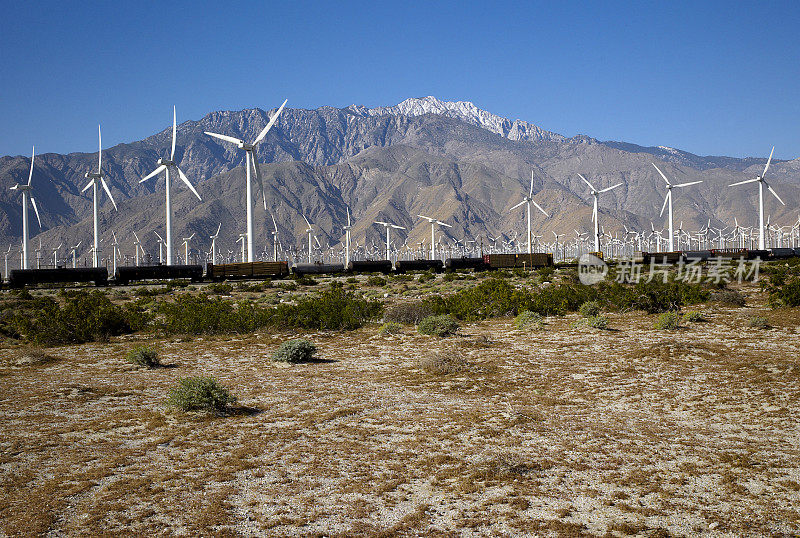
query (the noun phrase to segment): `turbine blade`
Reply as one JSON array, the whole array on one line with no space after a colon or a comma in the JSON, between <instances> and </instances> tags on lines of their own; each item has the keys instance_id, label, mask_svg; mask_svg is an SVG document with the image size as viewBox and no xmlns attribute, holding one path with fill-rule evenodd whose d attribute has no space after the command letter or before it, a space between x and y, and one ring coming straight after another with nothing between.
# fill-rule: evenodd
<instances>
[{"instance_id":1,"label":"turbine blade","mask_svg":"<svg viewBox=\"0 0 800 538\"><path fill-rule=\"evenodd\" d=\"M34 198L31 195L30 200L38 221L40 229L42 228L40 216L37 205ZM40 247L41 249L41 244Z\"/></svg>"},{"instance_id":2,"label":"turbine blade","mask_svg":"<svg viewBox=\"0 0 800 538\"><path fill-rule=\"evenodd\" d=\"M525 200L522 201L511 208L510 207L509 211L512 211L517 208L525 204Z\"/></svg>"},{"instance_id":3,"label":"turbine blade","mask_svg":"<svg viewBox=\"0 0 800 538\"><path fill-rule=\"evenodd\" d=\"M155 235L157 235L157 236L162 242L164 241L162 237L156 232L154 230Z\"/></svg>"},{"instance_id":4,"label":"turbine blade","mask_svg":"<svg viewBox=\"0 0 800 538\"><path fill-rule=\"evenodd\" d=\"M33 171L34 167L35 147L34 145L32 151L31 163L28 182L27 185L30 186L31 184Z\"/></svg>"},{"instance_id":5,"label":"turbine blade","mask_svg":"<svg viewBox=\"0 0 800 538\"><path fill-rule=\"evenodd\" d=\"M217 237L221 229L221 223L219 223L218 229L215 235L215 237Z\"/></svg>"},{"instance_id":6,"label":"turbine blade","mask_svg":"<svg viewBox=\"0 0 800 538\"><path fill-rule=\"evenodd\" d=\"M596 190L592 184L586 180L586 178L579 173L578 175L591 189L596 191Z\"/></svg>"},{"instance_id":7,"label":"turbine blade","mask_svg":"<svg viewBox=\"0 0 800 538\"><path fill-rule=\"evenodd\" d=\"M786 205L783 201L778 195L772 187L765 182L764 183L767 188L775 197L782 205Z\"/></svg>"},{"instance_id":8,"label":"turbine blade","mask_svg":"<svg viewBox=\"0 0 800 538\"><path fill-rule=\"evenodd\" d=\"M134 230L133 232L133 236L134 234L137 243L141 242L140 241L138 237L138 236Z\"/></svg>"},{"instance_id":9,"label":"turbine blade","mask_svg":"<svg viewBox=\"0 0 800 538\"><path fill-rule=\"evenodd\" d=\"M774 152L774 146L773 146L769 157L765 167L764 171L761 176L762 178L765 177L767 171L771 162L772 157Z\"/></svg>"},{"instance_id":10,"label":"turbine blade","mask_svg":"<svg viewBox=\"0 0 800 538\"><path fill-rule=\"evenodd\" d=\"M260 143L265 137L268 132L274 124L282 111L288 100L287 98L282 104L277 111L271 118L267 125L258 136L254 142L253 145Z\"/></svg>"},{"instance_id":11,"label":"turbine blade","mask_svg":"<svg viewBox=\"0 0 800 538\"><path fill-rule=\"evenodd\" d=\"M610 187L603 189L597 192L600 193L607 192L612 190L623 184L624 183L619 183Z\"/></svg>"},{"instance_id":12,"label":"turbine blade","mask_svg":"<svg viewBox=\"0 0 800 538\"><path fill-rule=\"evenodd\" d=\"M202 201L202 199L183 172L179 167L175 166L178 172L180 178L187 186L191 191L198 199L198 200Z\"/></svg>"},{"instance_id":13,"label":"turbine blade","mask_svg":"<svg viewBox=\"0 0 800 538\"><path fill-rule=\"evenodd\" d=\"M251 158L252 164L262 197L265 212L267 207L263 182L258 163L255 151L251 151Z\"/></svg>"},{"instance_id":14,"label":"turbine blade","mask_svg":"<svg viewBox=\"0 0 800 538\"><path fill-rule=\"evenodd\" d=\"M347 219L348 227L352 226L351 225L351 220L350 216L349 207L347 207Z\"/></svg>"},{"instance_id":15,"label":"turbine blade","mask_svg":"<svg viewBox=\"0 0 800 538\"><path fill-rule=\"evenodd\" d=\"M529 197L532 197L534 185L534 175L532 170L531 175L531 181L530 186Z\"/></svg>"},{"instance_id":16,"label":"turbine blade","mask_svg":"<svg viewBox=\"0 0 800 538\"><path fill-rule=\"evenodd\" d=\"M166 169L166 165L161 165L158 167L152 172L139 181L139 183L142 183L155 176Z\"/></svg>"},{"instance_id":17,"label":"turbine blade","mask_svg":"<svg viewBox=\"0 0 800 538\"><path fill-rule=\"evenodd\" d=\"M116 211L117 210L118 212L118 209L110 190L107 184L103 178L100 178L100 181L103 188L109 197Z\"/></svg>"},{"instance_id":18,"label":"turbine blade","mask_svg":"<svg viewBox=\"0 0 800 538\"><path fill-rule=\"evenodd\" d=\"M736 186L744 184L756 182L760 180L760 178L753 178L755 179L751 179L738 182L729 185L729 187Z\"/></svg>"},{"instance_id":19,"label":"turbine blade","mask_svg":"<svg viewBox=\"0 0 800 538\"><path fill-rule=\"evenodd\" d=\"M302 215L304 219L307 224L308 228L312 228L312 226L311 224L305 216L306 215Z\"/></svg>"},{"instance_id":20,"label":"turbine blade","mask_svg":"<svg viewBox=\"0 0 800 538\"><path fill-rule=\"evenodd\" d=\"M99 124L98 126L98 139L99 143L98 160L98 173L101 173L102 165L102 144L101 129Z\"/></svg>"},{"instance_id":21,"label":"turbine blade","mask_svg":"<svg viewBox=\"0 0 800 538\"><path fill-rule=\"evenodd\" d=\"M549 215L542 207L538 205L535 201L531 200L531 201L535 207L541 211L545 216L549 217Z\"/></svg>"},{"instance_id":22,"label":"turbine blade","mask_svg":"<svg viewBox=\"0 0 800 538\"><path fill-rule=\"evenodd\" d=\"M702 180L698 181L690 182L679 184L674 185L674 187L683 187L698 184L704 182Z\"/></svg>"},{"instance_id":23,"label":"turbine blade","mask_svg":"<svg viewBox=\"0 0 800 538\"><path fill-rule=\"evenodd\" d=\"M655 163L651 163L665 181L668 184L666 185L670 185L670 183L666 177L661 170L657 167Z\"/></svg>"},{"instance_id":24,"label":"turbine blade","mask_svg":"<svg viewBox=\"0 0 800 538\"><path fill-rule=\"evenodd\" d=\"M665 197L660 214L660 217L664 215L663 214L667 205L669 199L671 195L671 191L668 191L666 196Z\"/></svg>"},{"instance_id":25,"label":"turbine blade","mask_svg":"<svg viewBox=\"0 0 800 538\"><path fill-rule=\"evenodd\" d=\"M204 131L204 133L210 136L223 140L239 145L244 142L236 138L225 135Z\"/></svg>"},{"instance_id":26,"label":"turbine blade","mask_svg":"<svg viewBox=\"0 0 800 538\"><path fill-rule=\"evenodd\" d=\"M81 190L81 194L82 193L88 190L93 185L94 179L93 179Z\"/></svg>"},{"instance_id":27,"label":"turbine blade","mask_svg":"<svg viewBox=\"0 0 800 538\"><path fill-rule=\"evenodd\" d=\"M172 142L170 160L173 160L176 148L176 109L173 105L173 121Z\"/></svg>"}]
</instances>

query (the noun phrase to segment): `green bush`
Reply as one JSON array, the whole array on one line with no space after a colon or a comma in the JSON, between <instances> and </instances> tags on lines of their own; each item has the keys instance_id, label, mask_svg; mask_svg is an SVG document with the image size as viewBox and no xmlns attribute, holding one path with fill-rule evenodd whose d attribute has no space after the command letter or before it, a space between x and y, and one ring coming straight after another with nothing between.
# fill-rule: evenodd
<instances>
[{"instance_id":1,"label":"green bush","mask_svg":"<svg viewBox=\"0 0 800 538\"><path fill-rule=\"evenodd\" d=\"M600 314L601 310L600 303L595 300L587 301L580 305L579 309L579 313L584 317L596 317Z\"/></svg>"},{"instance_id":2,"label":"green bush","mask_svg":"<svg viewBox=\"0 0 800 538\"><path fill-rule=\"evenodd\" d=\"M605 316L597 315L595 316L589 316L584 318L584 322L585 322L587 326L598 329L607 329L609 324L608 318Z\"/></svg>"},{"instance_id":3,"label":"green bush","mask_svg":"<svg viewBox=\"0 0 800 538\"><path fill-rule=\"evenodd\" d=\"M375 275L369 275L366 282L368 286L372 286L379 287L385 286L387 283L387 279L381 276Z\"/></svg>"},{"instance_id":4,"label":"green bush","mask_svg":"<svg viewBox=\"0 0 800 538\"><path fill-rule=\"evenodd\" d=\"M127 353L126 358L127 361L135 365L150 368L155 368L161 366L161 364L157 352L153 349L146 346L136 346Z\"/></svg>"},{"instance_id":5,"label":"green bush","mask_svg":"<svg viewBox=\"0 0 800 538\"><path fill-rule=\"evenodd\" d=\"M403 325L399 323L395 322L388 322L383 324L379 330L379 333L383 335L392 335L402 333L403 329Z\"/></svg>"},{"instance_id":6,"label":"green bush","mask_svg":"<svg viewBox=\"0 0 800 538\"><path fill-rule=\"evenodd\" d=\"M741 307L745 306L746 302L744 295L740 292L735 290L718 290L720 291L715 291L711 294L710 299L713 302L736 307Z\"/></svg>"},{"instance_id":7,"label":"green bush","mask_svg":"<svg viewBox=\"0 0 800 538\"><path fill-rule=\"evenodd\" d=\"M211 411L222 412L226 410L228 406L236 402L237 398L229 393L227 388L221 385L214 377L197 377L180 378L177 386L171 389L167 401L168 405L185 411Z\"/></svg>"},{"instance_id":8,"label":"green bush","mask_svg":"<svg viewBox=\"0 0 800 538\"><path fill-rule=\"evenodd\" d=\"M313 277L306 275L296 277L295 281L297 285L309 286L313 286L319 284Z\"/></svg>"},{"instance_id":9,"label":"green bush","mask_svg":"<svg viewBox=\"0 0 800 538\"><path fill-rule=\"evenodd\" d=\"M687 322L701 322L706 321L704 317L701 312L695 311L688 311L683 314L683 320Z\"/></svg>"},{"instance_id":10,"label":"green bush","mask_svg":"<svg viewBox=\"0 0 800 538\"><path fill-rule=\"evenodd\" d=\"M351 276L346 278L346 282L349 283L353 284L357 283L357 278L353 276Z\"/></svg>"},{"instance_id":11,"label":"green bush","mask_svg":"<svg viewBox=\"0 0 800 538\"><path fill-rule=\"evenodd\" d=\"M445 282L452 282L458 279L458 277L455 272L448 272L444 275L443 280Z\"/></svg>"},{"instance_id":12,"label":"green bush","mask_svg":"<svg viewBox=\"0 0 800 538\"><path fill-rule=\"evenodd\" d=\"M381 302L365 299L352 292L345 291L341 285L335 283L329 288L314 296L310 296L299 299L295 305L281 304L274 311L274 323L279 326L329 330L351 330L361 327L365 322L380 318L383 308Z\"/></svg>"},{"instance_id":13,"label":"green bush","mask_svg":"<svg viewBox=\"0 0 800 538\"><path fill-rule=\"evenodd\" d=\"M680 322L681 318L680 314L676 311L670 311L661 314L657 319L654 325L656 329L667 330L677 330L680 326Z\"/></svg>"},{"instance_id":14,"label":"green bush","mask_svg":"<svg viewBox=\"0 0 800 538\"><path fill-rule=\"evenodd\" d=\"M419 333L429 335L444 337L450 336L455 334L459 328L459 324L449 315L439 315L437 316L429 316L425 318L419 323L418 328Z\"/></svg>"},{"instance_id":15,"label":"green bush","mask_svg":"<svg viewBox=\"0 0 800 538\"><path fill-rule=\"evenodd\" d=\"M536 312L526 311L522 311L515 319L515 325L517 329L521 331L526 330L540 330L543 326L543 316Z\"/></svg>"},{"instance_id":16,"label":"green bush","mask_svg":"<svg viewBox=\"0 0 800 538\"><path fill-rule=\"evenodd\" d=\"M433 272L424 272L419 275L417 279L418 283L424 283L433 280L435 280L436 276Z\"/></svg>"},{"instance_id":17,"label":"green bush","mask_svg":"<svg viewBox=\"0 0 800 538\"><path fill-rule=\"evenodd\" d=\"M433 309L427 304L421 301L414 301L396 304L386 309L384 315L384 321L389 322L395 322L405 324L411 324L416 325L424 318L434 314Z\"/></svg>"},{"instance_id":18,"label":"green bush","mask_svg":"<svg viewBox=\"0 0 800 538\"><path fill-rule=\"evenodd\" d=\"M219 283L215 282L211 283L207 286L207 290L210 292L221 295L229 295L233 290L233 286L228 283Z\"/></svg>"},{"instance_id":19,"label":"green bush","mask_svg":"<svg viewBox=\"0 0 800 538\"><path fill-rule=\"evenodd\" d=\"M272 360L277 362L296 363L313 361L317 352L317 346L309 340L300 338L283 342L272 355Z\"/></svg>"},{"instance_id":20,"label":"green bush","mask_svg":"<svg viewBox=\"0 0 800 538\"><path fill-rule=\"evenodd\" d=\"M782 306L793 307L800 306L800 278L796 277L786 280L786 277L779 279L774 277L774 275L770 275L770 282L766 289L769 295L769 303L775 307Z\"/></svg>"},{"instance_id":21,"label":"green bush","mask_svg":"<svg viewBox=\"0 0 800 538\"><path fill-rule=\"evenodd\" d=\"M748 326L752 328L766 329L770 327L770 325L766 317L762 316L754 316L748 319Z\"/></svg>"}]
</instances>

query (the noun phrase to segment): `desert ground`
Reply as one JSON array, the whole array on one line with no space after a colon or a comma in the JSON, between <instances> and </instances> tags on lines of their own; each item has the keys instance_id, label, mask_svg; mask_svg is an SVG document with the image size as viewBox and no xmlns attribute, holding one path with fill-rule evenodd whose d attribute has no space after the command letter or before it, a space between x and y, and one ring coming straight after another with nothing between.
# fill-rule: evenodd
<instances>
[{"instance_id":1,"label":"desert ground","mask_svg":"<svg viewBox=\"0 0 800 538\"><path fill-rule=\"evenodd\" d=\"M576 324L579 313L547 318L540 330L519 331L510 317L463 324L456 337L421 336L412 325L393 335L381 334L379 322L342 332L259 331L253 334L203 337L163 337L141 334L113 338L108 342L38 349L7 341L0 349L0 535L14 535L473 536L795 536L800 534L800 310L767 308L757 286L746 287L747 307L707 304L696 307L706 319L669 332L655 328L655 316L636 311L608 313L609 329L601 330ZM166 407L166 395L180 377L212 374L239 398L228 413L187 413ZM319 361L293 365L274 363L269 356L281 342L300 335L319 345ZM157 349L165 368L138 368L124 361L127 350L143 342ZM451 359L460 366L451 373L435 374L421 366L432 357ZM747 320L758 313L768 318L769 328L751 327Z\"/></svg>"}]
</instances>

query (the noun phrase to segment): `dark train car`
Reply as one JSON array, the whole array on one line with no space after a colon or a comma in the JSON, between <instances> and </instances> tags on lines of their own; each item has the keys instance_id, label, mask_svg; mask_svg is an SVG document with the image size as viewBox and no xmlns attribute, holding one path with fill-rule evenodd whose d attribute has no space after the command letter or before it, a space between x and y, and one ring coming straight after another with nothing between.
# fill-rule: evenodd
<instances>
[{"instance_id":1,"label":"dark train car","mask_svg":"<svg viewBox=\"0 0 800 538\"><path fill-rule=\"evenodd\" d=\"M534 253L530 254L488 254L483 257L484 264L491 269L520 268L535 268L553 266L553 257L552 253Z\"/></svg>"},{"instance_id":2,"label":"dark train car","mask_svg":"<svg viewBox=\"0 0 800 538\"><path fill-rule=\"evenodd\" d=\"M364 273L377 272L387 274L392 273L392 262L389 260L360 260L356 261L350 261L347 268L347 272Z\"/></svg>"},{"instance_id":3,"label":"dark train car","mask_svg":"<svg viewBox=\"0 0 800 538\"><path fill-rule=\"evenodd\" d=\"M345 268L343 264L334 264L312 263L295 264L292 269L294 273L298 275L313 274L336 274L345 272Z\"/></svg>"},{"instance_id":4,"label":"dark train car","mask_svg":"<svg viewBox=\"0 0 800 538\"><path fill-rule=\"evenodd\" d=\"M201 282L203 279L203 267L200 265L156 265L152 266L124 266L118 267L115 273L115 282L119 285L127 285L131 282L140 281L153 280L189 279L193 282Z\"/></svg>"},{"instance_id":5,"label":"dark train car","mask_svg":"<svg viewBox=\"0 0 800 538\"><path fill-rule=\"evenodd\" d=\"M661 263L676 264L683 258L683 252L679 251L674 251L672 252L652 252L642 253L643 263L648 264L653 263Z\"/></svg>"},{"instance_id":6,"label":"dark train car","mask_svg":"<svg viewBox=\"0 0 800 538\"><path fill-rule=\"evenodd\" d=\"M713 253L709 250L699 250L695 251L683 251L683 260L688 262L696 260L706 261L713 258Z\"/></svg>"},{"instance_id":7,"label":"dark train car","mask_svg":"<svg viewBox=\"0 0 800 538\"><path fill-rule=\"evenodd\" d=\"M461 257L459 258L448 258L445 262L445 267L447 271L465 270L470 269L477 271L481 271L489 268L483 258Z\"/></svg>"},{"instance_id":8,"label":"dark train car","mask_svg":"<svg viewBox=\"0 0 800 538\"><path fill-rule=\"evenodd\" d=\"M772 248L771 251L771 258L776 259L783 259L790 258L796 256L795 249L791 248Z\"/></svg>"},{"instance_id":9,"label":"dark train car","mask_svg":"<svg viewBox=\"0 0 800 538\"><path fill-rule=\"evenodd\" d=\"M108 270L104 267L96 268L66 268L11 270L9 275L8 288L21 288L25 286L32 285L55 283L69 284L83 282L92 282L97 286L104 286L108 284Z\"/></svg>"},{"instance_id":10,"label":"dark train car","mask_svg":"<svg viewBox=\"0 0 800 538\"><path fill-rule=\"evenodd\" d=\"M711 249L712 257L719 258L738 259L743 257L747 258L748 254L748 250L739 248L728 248L724 249Z\"/></svg>"},{"instance_id":11,"label":"dark train car","mask_svg":"<svg viewBox=\"0 0 800 538\"><path fill-rule=\"evenodd\" d=\"M209 263L206 267L206 278L213 281L228 280L236 280L278 278L286 277L289 273L289 262L245 262L243 263L225 263L217 264Z\"/></svg>"},{"instance_id":12,"label":"dark train car","mask_svg":"<svg viewBox=\"0 0 800 538\"><path fill-rule=\"evenodd\" d=\"M442 271L444 265L441 260L401 260L396 262L395 269L397 273L404 273L408 271L426 271L433 270L438 273Z\"/></svg>"}]
</instances>

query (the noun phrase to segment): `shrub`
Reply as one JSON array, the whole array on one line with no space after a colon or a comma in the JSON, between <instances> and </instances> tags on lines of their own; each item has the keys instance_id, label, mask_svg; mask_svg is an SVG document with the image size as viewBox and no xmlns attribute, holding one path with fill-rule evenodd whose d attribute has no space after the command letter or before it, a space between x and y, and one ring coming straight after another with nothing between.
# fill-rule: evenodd
<instances>
[{"instance_id":1,"label":"shrub","mask_svg":"<svg viewBox=\"0 0 800 538\"><path fill-rule=\"evenodd\" d=\"M654 325L656 329L667 330L675 330L680 327L680 323L681 317L679 313L675 311L670 311L661 314L657 319Z\"/></svg>"},{"instance_id":2,"label":"shrub","mask_svg":"<svg viewBox=\"0 0 800 538\"><path fill-rule=\"evenodd\" d=\"M357 283L357 278L353 276L351 276L346 278L346 282L349 283L353 284Z\"/></svg>"},{"instance_id":3,"label":"shrub","mask_svg":"<svg viewBox=\"0 0 800 538\"><path fill-rule=\"evenodd\" d=\"M214 377L198 377L180 378L177 386L171 389L168 398L168 405L185 411L210 411L223 412L231 404L235 403L237 398L229 393L228 389L220 384Z\"/></svg>"},{"instance_id":4,"label":"shrub","mask_svg":"<svg viewBox=\"0 0 800 538\"><path fill-rule=\"evenodd\" d=\"M701 322L706 321L704 317L701 312L695 311L688 311L683 314L683 320L687 322Z\"/></svg>"},{"instance_id":5,"label":"shrub","mask_svg":"<svg viewBox=\"0 0 800 538\"><path fill-rule=\"evenodd\" d=\"M448 272L444 275L443 280L445 282L451 282L455 281L458 277L455 272Z\"/></svg>"},{"instance_id":6,"label":"shrub","mask_svg":"<svg viewBox=\"0 0 800 538\"><path fill-rule=\"evenodd\" d=\"M435 274L432 272L424 272L418 276L417 280L419 283L423 283L427 282L436 278Z\"/></svg>"},{"instance_id":7,"label":"shrub","mask_svg":"<svg viewBox=\"0 0 800 538\"><path fill-rule=\"evenodd\" d=\"M800 278L794 277L787 281L785 278L775 278L775 275L770 275L770 284L766 287L769 294L769 301L772 306L786 306L791 307L800 306Z\"/></svg>"},{"instance_id":8,"label":"shrub","mask_svg":"<svg viewBox=\"0 0 800 538\"><path fill-rule=\"evenodd\" d=\"M127 353L126 358L127 361L135 365L150 368L155 368L161 366L161 364L157 353L154 349L144 346L136 346Z\"/></svg>"},{"instance_id":9,"label":"shrub","mask_svg":"<svg viewBox=\"0 0 800 538\"><path fill-rule=\"evenodd\" d=\"M381 287L387 285L387 279L381 276L375 275L369 275L366 282L370 286Z\"/></svg>"},{"instance_id":10,"label":"shrub","mask_svg":"<svg viewBox=\"0 0 800 538\"><path fill-rule=\"evenodd\" d=\"M679 281L666 282L654 280L650 282L641 281L631 288L627 294L623 288L621 292L623 300L618 303L622 307L631 307L651 314L677 310L686 305L701 303L707 300L710 293L700 285Z\"/></svg>"},{"instance_id":11,"label":"shrub","mask_svg":"<svg viewBox=\"0 0 800 538\"><path fill-rule=\"evenodd\" d=\"M379 318L383 309L382 304L377 301L364 299L352 292L345 291L341 284L332 283L330 288L316 295L302 298L294 305L281 304L274 311L274 321L276 325L327 330L352 330L360 327L367 321Z\"/></svg>"},{"instance_id":12,"label":"shrub","mask_svg":"<svg viewBox=\"0 0 800 538\"><path fill-rule=\"evenodd\" d=\"M246 333L251 332L267 324L271 318L270 311L259 307L250 301L245 300L237 302L230 301L217 297L212 297L207 294L201 294L196 296L186 295L178 297L174 302L168 302L160 303L157 307L157 311L160 315L160 327L166 334L205 334Z\"/></svg>"},{"instance_id":13,"label":"shrub","mask_svg":"<svg viewBox=\"0 0 800 538\"><path fill-rule=\"evenodd\" d=\"M766 329L770 327L770 325L766 317L762 316L754 316L748 319L748 326L752 328Z\"/></svg>"},{"instance_id":14,"label":"shrub","mask_svg":"<svg viewBox=\"0 0 800 538\"><path fill-rule=\"evenodd\" d=\"M607 329L609 324L607 316L595 315L597 316L589 316L584 318L584 322L585 322L587 326L598 329Z\"/></svg>"},{"instance_id":15,"label":"shrub","mask_svg":"<svg viewBox=\"0 0 800 538\"><path fill-rule=\"evenodd\" d=\"M319 283L312 277L307 275L303 275L296 278L295 281L297 285L309 286L313 286Z\"/></svg>"},{"instance_id":16,"label":"shrub","mask_svg":"<svg viewBox=\"0 0 800 538\"><path fill-rule=\"evenodd\" d=\"M231 293L233 289L233 285L226 283L218 283L214 282L207 286L207 290L213 293L223 295L227 295Z\"/></svg>"},{"instance_id":17,"label":"shrub","mask_svg":"<svg viewBox=\"0 0 800 538\"><path fill-rule=\"evenodd\" d=\"M444 337L455 335L460 326L453 317L449 315L439 315L437 316L429 316L420 321L418 327L418 331L422 334Z\"/></svg>"},{"instance_id":18,"label":"shrub","mask_svg":"<svg viewBox=\"0 0 800 538\"><path fill-rule=\"evenodd\" d=\"M418 367L429 374L438 375L447 375L457 373L464 370L467 366L467 361L453 350L448 350L442 352L434 353L424 356L418 360Z\"/></svg>"},{"instance_id":19,"label":"shrub","mask_svg":"<svg viewBox=\"0 0 800 538\"><path fill-rule=\"evenodd\" d=\"M312 361L315 357L317 350L316 345L309 340L300 338L302 339L295 339L283 342L272 355L272 360L277 362L296 363Z\"/></svg>"},{"instance_id":20,"label":"shrub","mask_svg":"<svg viewBox=\"0 0 800 538\"><path fill-rule=\"evenodd\" d=\"M720 290L718 291L714 291L711 295L710 300L714 302L731 306L742 307L746 304L745 298L743 294L736 290Z\"/></svg>"},{"instance_id":21,"label":"shrub","mask_svg":"<svg viewBox=\"0 0 800 538\"><path fill-rule=\"evenodd\" d=\"M543 328L543 318L539 313L528 311L522 311L515 319L515 327L520 331L532 329L537 330Z\"/></svg>"},{"instance_id":22,"label":"shrub","mask_svg":"<svg viewBox=\"0 0 800 538\"><path fill-rule=\"evenodd\" d=\"M384 314L384 321L416 325L424 318L434 314L433 309L427 304L421 301L400 303L387 308Z\"/></svg>"},{"instance_id":23,"label":"shrub","mask_svg":"<svg viewBox=\"0 0 800 538\"><path fill-rule=\"evenodd\" d=\"M592 301L587 301L580 305L579 309L579 313L584 317L596 317L600 314L601 310L600 303L594 300Z\"/></svg>"},{"instance_id":24,"label":"shrub","mask_svg":"<svg viewBox=\"0 0 800 538\"><path fill-rule=\"evenodd\" d=\"M385 335L389 335L398 334L403 331L403 325L399 323L395 322L387 322L382 325L379 331L380 334Z\"/></svg>"}]
</instances>

